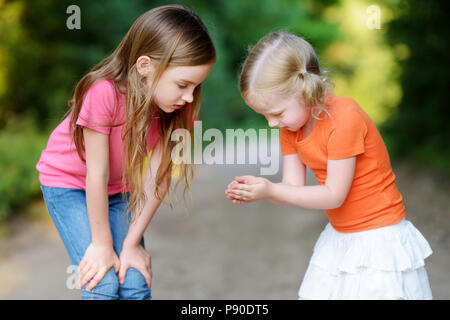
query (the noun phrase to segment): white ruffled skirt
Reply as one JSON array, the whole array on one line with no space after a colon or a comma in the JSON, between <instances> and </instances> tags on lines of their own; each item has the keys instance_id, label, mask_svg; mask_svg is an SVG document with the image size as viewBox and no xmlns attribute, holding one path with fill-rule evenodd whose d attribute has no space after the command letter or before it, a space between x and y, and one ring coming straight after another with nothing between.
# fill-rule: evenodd
<instances>
[{"instance_id":1,"label":"white ruffled skirt","mask_svg":"<svg viewBox=\"0 0 450 320\"><path fill-rule=\"evenodd\" d=\"M328 223L315 245L311 259L298 293L299 299L339 299L343 300L350 299L354 300L359 299L432 299L432 295L425 266L424 259L431 255L432 251L427 241L410 221L403 219L398 223L390 226L364 231L352 233L342 233L337 231Z\"/></svg>"}]
</instances>

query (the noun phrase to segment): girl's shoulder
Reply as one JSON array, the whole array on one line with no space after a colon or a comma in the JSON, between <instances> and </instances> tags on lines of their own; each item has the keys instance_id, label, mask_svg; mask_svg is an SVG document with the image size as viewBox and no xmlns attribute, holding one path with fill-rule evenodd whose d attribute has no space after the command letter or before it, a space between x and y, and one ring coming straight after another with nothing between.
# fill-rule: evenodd
<instances>
[{"instance_id":1,"label":"girl's shoulder","mask_svg":"<svg viewBox=\"0 0 450 320\"><path fill-rule=\"evenodd\" d=\"M371 124L370 118L367 114L354 99L347 97L341 97L333 96L332 99L329 99L326 108L327 112L324 117L324 122L322 128L328 133L324 136L328 137L330 133L337 129L339 130L360 131L366 134Z\"/></svg>"},{"instance_id":2,"label":"girl's shoulder","mask_svg":"<svg viewBox=\"0 0 450 320\"><path fill-rule=\"evenodd\" d=\"M84 95L84 100L101 101L108 104L112 107L117 105L121 100L124 96L118 89L115 83L112 79L99 79L93 82L86 91Z\"/></svg>"},{"instance_id":3,"label":"girl's shoulder","mask_svg":"<svg viewBox=\"0 0 450 320\"><path fill-rule=\"evenodd\" d=\"M105 79L98 79L92 83L88 89L87 92L91 92L93 91L101 93L110 94L116 93L115 92L115 85L113 80Z\"/></svg>"},{"instance_id":4,"label":"girl's shoulder","mask_svg":"<svg viewBox=\"0 0 450 320\"><path fill-rule=\"evenodd\" d=\"M360 107L356 101L352 98L348 97L344 97L336 96L332 94L331 93L328 99L327 98L326 109L333 115L338 115L344 113L355 111L359 111Z\"/></svg>"},{"instance_id":5,"label":"girl's shoulder","mask_svg":"<svg viewBox=\"0 0 450 320\"><path fill-rule=\"evenodd\" d=\"M326 108L328 117L331 122L340 121L348 121L352 119L358 120L357 119L365 121L366 113L354 99L349 97L340 97L332 95L327 101Z\"/></svg>"},{"instance_id":6,"label":"girl's shoulder","mask_svg":"<svg viewBox=\"0 0 450 320\"><path fill-rule=\"evenodd\" d=\"M94 117L97 121L100 117L104 121L114 121L111 119L120 119L118 117L124 112L123 109L124 98L117 92L115 84L113 80L102 79L98 79L91 84L84 94L80 114L84 117Z\"/></svg>"}]
</instances>

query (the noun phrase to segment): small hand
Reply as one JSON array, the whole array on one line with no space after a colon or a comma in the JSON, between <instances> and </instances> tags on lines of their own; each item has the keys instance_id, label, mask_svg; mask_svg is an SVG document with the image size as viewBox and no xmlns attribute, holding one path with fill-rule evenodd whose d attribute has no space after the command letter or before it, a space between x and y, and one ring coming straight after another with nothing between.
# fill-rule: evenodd
<instances>
[{"instance_id":1,"label":"small hand","mask_svg":"<svg viewBox=\"0 0 450 320\"><path fill-rule=\"evenodd\" d=\"M243 201L246 203L257 200L262 200L269 196L272 184L269 180L261 177L245 176L235 177L235 181L230 183L226 191L228 199L233 199L233 203L240 203L234 201L234 200Z\"/></svg>"},{"instance_id":2,"label":"small hand","mask_svg":"<svg viewBox=\"0 0 450 320\"><path fill-rule=\"evenodd\" d=\"M151 256L139 243L138 245L124 245L121 252L120 257L120 262L121 262L119 274L119 283L123 284L125 280L125 276L128 269L132 267L140 272L144 277L146 281L149 288L151 288L152 280Z\"/></svg>"},{"instance_id":3,"label":"small hand","mask_svg":"<svg viewBox=\"0 0 450 320\"><path fill-rule=\"evenodd\" d=\"M228 199L233 200L231 201L235 204L244 204L252 202L253 201L248 201L242 200L235 196L234 193L231 192L233 187L239 185L239 183L235 181L232 181L227 187L227 188L225 191L225 193Z\"/></svg>"},{"instance_id":4,"label":"small hand","mask_svg":"<svg viewBox=\"0 0 450 320\"><path fill-rule=\"evenodd\" d=\"M105 246L91 244L88 247L78 267L79 281L81 289L88 281L89 283L86 288L87 292L91 290L101 281L108 270L112 267L116 270L116 274L119 270L120 262L112 246L105 245Z\"/></svg>"}]
</instances>

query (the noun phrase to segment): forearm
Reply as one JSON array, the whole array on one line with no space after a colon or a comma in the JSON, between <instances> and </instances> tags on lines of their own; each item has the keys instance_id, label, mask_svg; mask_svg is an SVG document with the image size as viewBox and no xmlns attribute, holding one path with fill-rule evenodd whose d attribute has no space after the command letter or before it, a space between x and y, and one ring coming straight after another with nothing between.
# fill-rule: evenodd
<instances>
[{"instance_id":1,"label":"forearm","mask_svg":"<svg viewBox=\"0 0 450 320\"><path fill-rule=\"evenodd\" d=\"M336 194L326 185L306 186L294 186L281 183L272 184L272 190L268 198L273 201L282 205L289 205L312 209L317 209L324 210L338 208L341 204Z\"/></svg>"},{"instance_id":2,"label":"forearm","mask_svg":"<svg viewBox=\"0 0 450 320\"><path fill-rule=\"evenodd\" d=\"M108 191L106 179L102 179L95 177L90 177L89 174L86 178L86 199L91 231L92 237L92 243L95 245L112 245L112 237L110 229L109 216Z\"/></svg>"},{"instance_id":3,"label":"forearm","mask_svg":"<svg viewBox=\"0 0 450 320\"><path fill-rule=\"evenodd\" d=\"M144 191L146 196L146 200L141 212L137 215L135 220L131 223L125 240L124 245L130 245L135 246L139 244L146 229L168 190L170 185L170 178L166 177L159 187L161 199L159 199L155 196L156 182L156 175L161 162L161 147L159 144L152 153L144 182Z\"/></svg>"},{"instance_id":4,"label":"forearm","mask_svg":"<svg viewBox=\"0 0 450 320\"><path fill-rule=\"evenodd\" d=\"M134 222L130 223L127 235L125 239L124 244L126 246L128 245L135 246L139 244L142 238L144 233L150 222L161 203L161 200L157 199L152 192L146 192L147 200L144 205L141 213L136 218ZM166 191L161 196L164 198Z\"/></svg>"},{"instance_id":5,"label":"forearm","mask_svg":"<svg viewBox=\"0 0 450 320\"><path fill-rule=\"evenodd\" d=\"M289 205L284 202L282 202L271 196L270 196L266 198L265 197L264 201L273 205L282 206L287 206ZM276 184L283 185L288 185L288 184L281 182L280 183L276 183Z\"/></svg>"}]
</instances>

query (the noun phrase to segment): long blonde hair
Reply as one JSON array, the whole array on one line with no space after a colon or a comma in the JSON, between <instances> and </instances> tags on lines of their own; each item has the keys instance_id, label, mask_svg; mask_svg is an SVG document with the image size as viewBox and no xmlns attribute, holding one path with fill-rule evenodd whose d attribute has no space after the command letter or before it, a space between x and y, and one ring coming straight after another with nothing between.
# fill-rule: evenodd
<instances>
[{"instance_id":1,"label":"long blonde hair","mask_svg":"<svg viewBox=\"0 0 450 320\"><path fill-rule=\"evenodd\" d=\"M239 82L240 91L244 98L254 94L270 93L274 93L282 95L293 95L301 93L306 106L313 109L323 110L328 95L332 90L333 85L328 79L325 72L320 70L317 56L311 45L303 38L287 32L282 31L278 31L269 34L258 41L254 47L249 48L249 52L247 57L242 66Z\"/></svg>"},{"instance_id":2,"label":"long blonde hair","mask_svg":"<svg viewBox=\"0 0 450 320\"><path fill-rule=\"evenodd\" d=\"M110 79L114 81L116 92L119 93L121 87L126 87L126 117L124 123L106 125L112 127L124 125L123 144L123 160L122 193L125 193L127 184L129 188L128 210L132 213L132 222L141 212L146 200L144 185L145 165L148 155L147 134L152 121L159 121L160 141L162 148L161 162L157 172L155 196L162 201L161 186L166 182L170 185L173 164L171 160L171 151L175 144L170 138L173 130L180 128L188 129L193 137L193 122L199 113L201 96L201 85L197 86L193 94L194 98L190 109L192 114L188 114L188 108L183 108L170 114L159 112L159 118L152 117L158 108L153 101L153 96L157 84L164 70L170 66L195 66L214 62L216 58L215 48L206 28L200 18L189 9L179 5L168 5L155 8L144 13L135 21L116 49L107 57L89 71L76 85L73 96L69 103L70 109L66 115L71 112L70 127L79 157L85 162L83 155L84 145L82 127L76 124L80 111L84 94L94 82L100 79ZM156 68L151 88L145 86L145 80L136 70L136 60L143 55L150 57ZM180 164L178 170L179 177L175 189L181 181L185 181L184 196L189 189L194 174L191 164ZM169 200L172 205L169 189Z\"/></svg>"}]
</instances>

